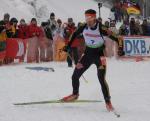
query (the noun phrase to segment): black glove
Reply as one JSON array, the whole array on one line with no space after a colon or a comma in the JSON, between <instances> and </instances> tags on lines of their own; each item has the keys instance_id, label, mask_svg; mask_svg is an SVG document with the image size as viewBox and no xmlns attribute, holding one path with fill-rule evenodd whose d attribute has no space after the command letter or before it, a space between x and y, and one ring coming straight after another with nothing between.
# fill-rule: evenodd
<instances>
[{"instance_id":1,"label":"black glove","mask_svg":"<svg viewBox=\"0 0 150 121\"><path fill-rule=\"evenodd\" d=\"M118 50L118 55L120 56L124 56L125 54L124 49L123 51L123 47L119 47Z\"/></svg>"},{"instance_id":2,"label":"black glove","mask_svg":"<svg viewBox=\"0 0 150 121\"><path fill-rule=\"evenodd\" d=\"M68 45L64 46L62 50L65 52L69 52L71 49L72 48Z\"/></svg>"}]
</instances>

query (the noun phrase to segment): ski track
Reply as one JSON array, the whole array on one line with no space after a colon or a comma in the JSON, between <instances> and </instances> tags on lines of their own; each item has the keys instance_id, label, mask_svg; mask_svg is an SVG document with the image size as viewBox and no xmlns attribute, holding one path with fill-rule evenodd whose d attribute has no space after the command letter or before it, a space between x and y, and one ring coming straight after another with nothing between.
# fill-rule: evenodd
<instances>
[{"instance_id":1,"label":"ski track","mask_svg":"<svg viewBox=\"0 0 150 121\"><path fill-rule=\"evenodd\" d=\"M0 96L1 94L0 103L0 121L64 121L100 121L98 120L107 121L149 121L150 108L150 99L149 95L150 89L150 74L148 73L150 70L150 62L136 62L118 61L114 59L108 59L108 67L106 79L107 79L110 86L110 90L113 104L118 112L122 115L119 119L112 113L107 112L104 104L103 98L98 80L96 76L96 67L92 65L88 71L84 75L88 81L87 84L81 77L80 82L80 99L91 99L102 100L103 102L99 103L81 104L48 104L29 106L14 106L13 103L22 102L36 101L40 101L54 99L58 99L71 93L72 89L71 84L71 76L74 68L67 68L67 63L60 63L56 62L36 64L29 64L13 65L0 67ZM27 69L26 67L53 67L55 70L55 72L40 70L41 71Z\"/></svg>"}]
</instances>

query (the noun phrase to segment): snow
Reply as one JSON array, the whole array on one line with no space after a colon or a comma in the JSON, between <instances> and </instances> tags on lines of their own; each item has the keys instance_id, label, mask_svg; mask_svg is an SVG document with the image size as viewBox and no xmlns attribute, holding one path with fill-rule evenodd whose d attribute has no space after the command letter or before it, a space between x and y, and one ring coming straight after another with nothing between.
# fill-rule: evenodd
<instances>
[{"instance_id":1,"label":"snow","mask_svg":"<svg viewBox=\"0 0 150 121\"><path fill-rule=\"evenodd\" d=\"M67 63L65 62L61 63L57 62L44 63L36 64L24 64L18 65L4 66L0 68L0 96L1 94L0 103L0 120L3 121L78 121L100 121L98 120L107 121L149 121L150 108L150 98L149 94L150 90L150 74L148 73L150 70L150 62L138 62L118 61L114 59L107 59L108 68L106 78L107 78L110 88L112 99L113 104L117 110L121 115L121 117L117 119L113 114L106 111L104 102L100 87L96 74L96 68L93 64L90 68L84 75L88 81L87 84L81 77L80 82L80 99L101 100L103 101L102 103L78 104L49 104L29 106L14 106L13 103L24 102L37 101L41 101L54 99L58 99L71 93L72 92L71 79L73 68L67 68ZM27 68L31 67L47 67L45 68L53 67L55 70L55 72L40 70L31 70Z\"/></svg>"},{"instance_id":2,"label":"snow","mask_svg":"<svg viewBox=\"0 0 150 121\"><path fill-rule=\"evenodd\" d=\"M0 2L3 4L0 4L0 11L1 13L0 18L3 19L3 14L6 13L10 13L11 17L15 17L19 19L24 18L26 19L28 23L30 22L31 18L36 17L38 20L40 25L41 20L42 21L47 21L51 12L53 12L56 14L56 18L59 18L66 22L68 17L72 17L76 23L76 25L79 21L84 22L84 11L88 9L95 9L97 12L98 14L98 6L95 1L94 3L92 0L53 0L0 0ZM101 10L101 14L104 21L109 19L110 11L108 8L104 7L102 7ZM34 3L35 7L32 6L31 3Z\"/></svg>"}]
</instances>

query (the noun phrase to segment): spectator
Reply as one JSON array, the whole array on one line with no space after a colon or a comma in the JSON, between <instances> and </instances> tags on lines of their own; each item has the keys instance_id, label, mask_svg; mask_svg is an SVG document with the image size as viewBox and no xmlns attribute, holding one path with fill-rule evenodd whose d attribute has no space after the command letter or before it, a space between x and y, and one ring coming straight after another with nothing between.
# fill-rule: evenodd
<instances>
[{"instance_id":1,"label":"spectator","mask_svg":"<svg viewBox=\"0 0 150 121\"><path fill-rule=\"evenodd\" d=\"M6 19L5 19L1 21L0 22L0 64L1 66L4 62L5 57L6 45L7 34L6 33L6 23L5 25L6 20L5 22Z\"/></svg>"},{"instance_id":2,"label":"spectator","mask_svg":"<svg viewBox=\"0 0 150 121\"><path fill-rule=\"evenodd\" d=\"M114 56L114 46L116 43L109 38L105 36L104 38L105 42L105 54L107 57L111 57ZM116 21L114 20L110 20L110 24L107 20L105 23L105 25L108 29L109 30L115 34L118 35L119 32L116 27Z\"/></svg>"},{"instance_id":3,"label":"spectator","mask_svg":"<svg viewBox=\"0 0 150 121\"><path fill-rule=\"evenodd\" d=\"M11 26L10 37L13 38L17 38L18 36L18 30L17 26L18 20L15 18L11 18L10 22Z\"/></svg>"},{"instance_id":4,"label":"spectator","mask_svg":"<svg viewBox=\"0 0 150 121\"><path fill-rule=\"evenodd\" d=\"M119 33L118 29L116 27L116 21L114 20L113 19L110 23L110 29L108 30L110 30L116 34L118 35Z\"/></svg>"},{"instance_id":5,"label":"spectator","mask_svg":"<svg viewBox=\"0 0 150 121\"><path fill-rule=\"evenodd\" d=\"M130 25L130 35L138 35L138 30L136 26L135 19L133 18L131 18Z\"/></svg>"},{"instance_id":6,"label":"spectator","mask_svg":"<svg viewBox=\"0 0 150 121\"><path fill-rule=\"evenodd\" d=\"M52 40L53 40L52 32L50 28L49 29L49 24L47 22L43 22L42 21L41 26L44 31L45 36L49 39Z\"/></svg>"},{"instance_id":7,"label":"spectator","mask_svg":"<svg viewBox=\"0 0 150 121\"><path fill-rule=\"evenodd\" d=\"M55 34L59 34L62 38L63 37L64 29L62 25L62 23L61 19L58 19L57 22L57 26L55 32Z\"/></svg>"},{"instance_id":8,"label":"spectator","mask_svg":"<svg viewBox=\"0 0 150 121\"><path fill-rule=\"evenodd\" d=\"M61 19L57 19L57 26L54 36L54 41L53 45L54 49L54 60L58 61L62 61L66 60L66 53L63 52L62 49L63 48L65 44L64 33L64 28L68 27L67 26L67 23L63 23L62 25L62 20Z\"/></svg>"},{"instance_id":9,"label":"spectator","mask_svg":"<svg viewBox=\"0 0 150 121\"><path fill-rule=\"evenodd\" d=\"M138 20L137 19L135 24L136 26L137 31L136 29L137 33L137 35L143 35L143 31L141 25L140 26L140 21Z\"/></svg>"},{"instance_id":10,"label":"spectator","mask_svg":"<svg viewBox=\"0 0 150 121\"><path fill-rule=\"evenodd\" d=\"M146 36L148 36L149 35L148 24L147 20L145 19L142 24L141 26L142 26L143 35Z\"/></svg>"},{"instance_id":11,"label":"spectator","mask_svg":"<svg viewBox=\"0 0 150 121\"><path fill-rule=\"evenodd\" d=\"M150 36L150 21L148 21L148 36Z\"/></svg>"},{"instance_id":12,"label":"spectator","mask_svg":"<svg viewBox=\"0 0 150 121\"><path fill-rule=\"evenodd\" d=\"M53 13L50 14L50 19L48 20L49 26L50 30L51 28L52 34L54 37L54 32L55 32L57 27L57 23L55 19L55 14Z\"/></svg>"},{"instance_id":13,"label":"spectator","mask_svg":"<svg viewBox=\"0 0 150 121\"><path fill-rule=\"evenodd\" d=\"M43 22L42 22L41 26L42 32L42 36L40 38L40 61L46 62L54 60L53 59L53 45L52 47L53 43L53 40L51 30L49 28L47 23Z\"/></svg>"},{"instance_id":14,"label":"spectator","mask_svg":"<svg viewBox=\"0 0 150 121\"><path fill-rule=\"evenodd\" d=\"M72 67L72 54L76 65L78 62L78 48L77 48L79 44L79 43L76 39L72 44L70 51L68 52L69 54L68 58L67 56L68 67ZM69 41L69 39L75 30L76 30L75 23L74 23L72 18L68 18L68 23L64 30L64 37L66 41L66 45Z\"/></svg>"},{"instance_id":15,"label":"spectator","mask_svg":"<svg viewBox=\"0 0 150 121\"><path fill-rule=\"evenodd\" d=\"M29 34L28 31L29 33L28 27L24 19L22 19L21 18L20 23L18 26L18 38L25 39L29 38Z\"/></svg>"},{"instance_id":16,"label":"spectator","mask_svg":"<svg viewBox=\"0 0 150 121\"><path fill-rule=\"evenodd\" d=\"M41 27L37 26L37 20L34 18L33 17L29 26L28 25L29 29L29 36L30 38L35 37L39 37L40 35L40 31L41 33L40 28Z\"/></svg>"},{"instance_id":17,"label":"spectator","mask_svg":"<svg viewBox=\"0 0 150 121\"><path fill-rule=\"evenodd\" d=\"M129 26L127 22L125 21L124 21L119 30L119 34L122 35L127 36L129 33Z\"/></svg>"},{"instance_id":18,"label":"spectator","mask_svg":"<svg viewBox=\"0 0 150 121\"><path fill-rule=\"evenodd\" d=\"M27 40L29 37L29 32L28 34L29 31L28 26L23 18L22 20L21 18L20 23L18 26L18 38L22 39L22 40L24 44L26 49L26 46L28 41ZM20 59L20 62L23 62L24 60L24 56L25 58L26 50L25 52Z\"/></svg>"},{"instance_id":19,"label":"spectator","mask_svg":"<svg viewBox=\"0 0 150 121\"><path fill-rule=\"evenodd\" d=\"M11 16L7 13L4 14L4 19L2 20L6 23L9 22L10 17Z\"/></svg>"},{"instance_id":20,"label":"spectator","mask_svg":"<svg viewBox=\"0 0 150 121\"><path fill-rule=\"evenodd\" d=\"M4 13L4 19L3 19L6 31L7 36L8 38L12 38L17 37L17 26L18 20L15 18L11 18L11 19L10 21L10 16L7 12L5 15Z\"/></svg>"},{"instance_id":21,"label":"spectator","mask_svg":"<svg viewBox=\"0 0 150 121\"><path fill-rule=\"evenodd\" d=\"M16 19L15 21L13 17L10 21L10 15L7 13L5 13L4 16L4 18L2 22L5 27L5 32L7 37L5 38L10 38L18 36L17 35L17 30L15 24L17 21ZM3 63L8 64L8 63L12 63L14 60L14 59L6 57L5 58L3 61Z\"/></svg>"},{"instance_id":22,"label":"spectator","mask_svg":"<svg viewBox=\"0 0 150 121\"><path fill-rule=\"evenodd\" d=\"M105 21L105 22L104 24L107 29L108 27L109 29L110 25L109 21Z\"/></svg>"},{"instance_id":23,"label":"spectator","mask_svg":"<svg viewBox=\"0 0 150 121\"><path fill-rule=\"evenodd\" d=\"M3 21L5 26L7 37L10 38L11 36L11 29L10 20L10 16L7 12L6 14L5 12Z\"/></svg>"},{"instance_id":24,"label":"spectator","mask_svg":"<svg viewBox=\"0 0 150 121\"><path fill-rule=\"evenodd\" d=\"M39 45L39 38L42 32L41 28L38 26L37 25L37 20L34 18L33 17L29 26L28 25L29 29L29 36L30 38L28 42L28 46L27 57L27 62L30 62L28 63L33 62L37 62L38 64L39 60L39 49L38 51Z\"/></svg>"}]
</instances>

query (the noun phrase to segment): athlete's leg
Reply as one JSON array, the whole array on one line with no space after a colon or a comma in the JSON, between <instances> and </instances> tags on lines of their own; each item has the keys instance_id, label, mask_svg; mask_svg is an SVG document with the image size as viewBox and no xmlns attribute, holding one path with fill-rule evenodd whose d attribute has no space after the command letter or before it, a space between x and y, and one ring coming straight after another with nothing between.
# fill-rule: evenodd
<instances>
[{"instance_id":1,"label":"athlete's leg","mask_svg":"<svg viewBox=\"0 0 150 121\"><path fill-rule=\"evenodd\" d=\"M79 79L83 73L87 70L92 63L92 62L89 57L88 57L85 55L84 55L79 62L76 67L74 71L72 76L72 80L73 94L79 94L79 88L80 82L79 84Z\"/></svg>"},{"instance_id":2,"label":"athlete's leg","mask_svg":"<svg viewBox=\"0 0 150 121\"><path fill-rule=\"evenodd\" d=\"M109 102L110 100L110 98L109 87L105 78L106 74L106 61L105 57L99 57L101 58L97 58L97 61L96 59L95 63L97 67L97 73L99 81L101 85L102 92L105 100L105 102Z\"/></svg>"}]
</instances>

